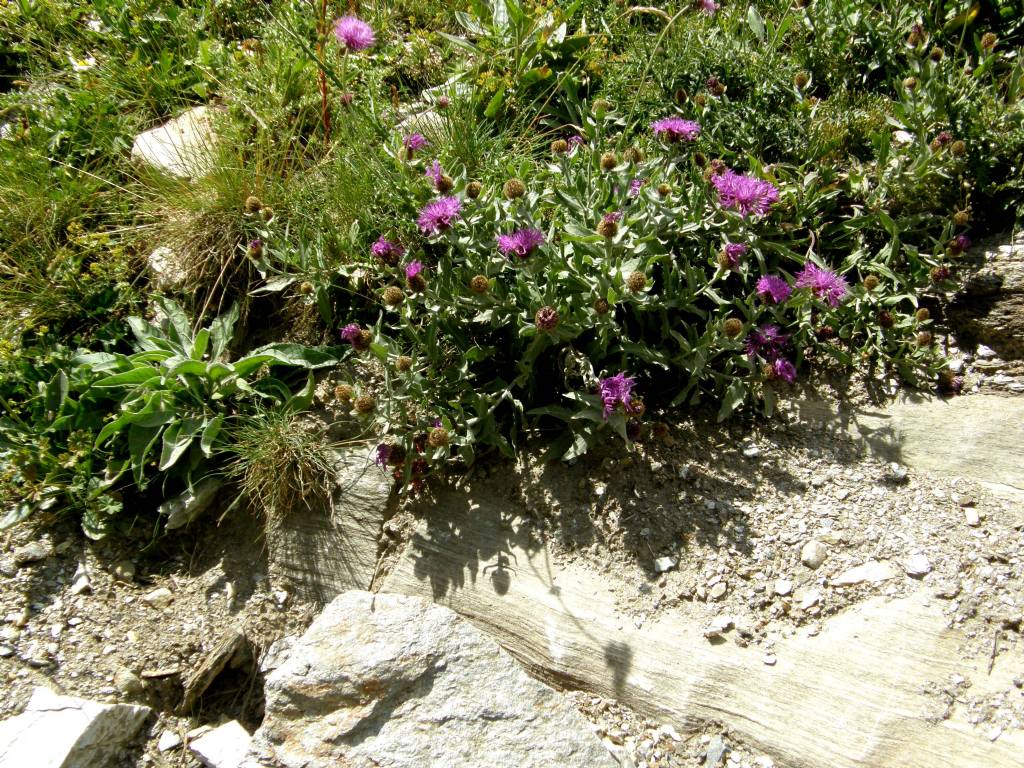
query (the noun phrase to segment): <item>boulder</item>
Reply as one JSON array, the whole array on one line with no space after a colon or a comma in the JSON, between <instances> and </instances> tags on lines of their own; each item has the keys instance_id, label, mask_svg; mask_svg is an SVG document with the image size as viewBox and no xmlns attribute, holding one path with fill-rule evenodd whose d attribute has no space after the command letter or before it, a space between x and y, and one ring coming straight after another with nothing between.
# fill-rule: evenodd
<instances>
[{"instance_id":1,"label":"boulder","mask_svg":"<svg viewBox=\"0 0 1024 768\"><path fill-rule=\"evenodd\" d=\"M206 106L196 106L164 124L140 134L135 138L132 150L132 158L175 176L186 178L203 176L213 166L215 141L214 120L217 109Z\"/></svg>"},{"instance_id":2,"label":"boulder","mask_svg":"<svg viewBox=\"0 0 1024 768\"><path fill-rule=\"evenodd\" d=\"M208 768L238 768L249 748L252 736L236 721L232 720L202 735L189 744L190 751Z\"/></svg>"},{"instance_id":3,"label":"boulder","mask_svg":"<svg viewBox=\"0 0 1024 768\"><path fill-rule=\"evenodd\" d=\"M144 706L102 703L58 694L46 687L38 687L34 691L24 713L0 722L0 768L105 768L123 763L127 745L136 735L151 710Z\"/></svg>"},{"instance_id":4,"label":"boulder","mask_svg":"<svg viewBox=\"0 0 1024 768\"><path fill-rule=\"evenodd\" d=\"M971 346L981 344L990 348L1005 360L1024 360L1024 235L1018 235L1015 239L981 247L971 252L968 258L969 267L962 288L948 307L947 314L950 323L962 345Z\"/></svg>"},{"instance_id":5,"label":"boulder","mask_svg":"<svg viewBox=\"0 0 1024 768\"><path fill-rule=\"evenodd\" d=\"M266 717L241 768L318 768L387 766L391 768L476 768L484 766L611 768L617 764L572 704L564 696L528 676L504 650L450 610L415 597L354 591L336 597L291 649L285 662L266 678Z\"/></svg>"}]
</instances>

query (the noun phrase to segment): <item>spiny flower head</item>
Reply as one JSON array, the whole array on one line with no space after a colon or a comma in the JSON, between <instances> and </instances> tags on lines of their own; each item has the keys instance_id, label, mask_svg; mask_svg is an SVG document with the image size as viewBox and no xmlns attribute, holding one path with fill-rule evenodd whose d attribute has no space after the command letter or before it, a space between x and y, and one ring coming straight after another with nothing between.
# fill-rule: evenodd
<instances>
[{"instance_id":1,"label":"spiny flower head","mask_svg":"<svg viewBox=\"0 0 1024 768\"><path fill-rule=\"evenodd\" d=\"M627 414L631 412L632 393L635 383L635 378L627 376L624 371L618 374L599 380L599 392L603 407L603 416L605 421L620 403Z\"/></svg>"},{"instance_id":2,"label":"spiny flower head","mask_svg":"<svg viewBox=\"0 0 1024 768\"><path fill-rule=\"evenodd\" d=\"M647 183L647 179L635 178L630 183L629 190L627 194L629 198L634 198L638 197L643 186Z\"/></svg>"},{"instance_id":3,"label":"spiny flower head","mask_svg":"<svg viewBox=\"0 0 1024 768\"><path fill-rule=\"evenodd\" d=\"M430 447L437 448L447 446L450 438L449 433L446 429L440 426L435 426L429 434L427 442Z\"/></svg>"},{"instance_id":4,"label":"spiny flower head","mask_svg":"<svg viewBox=\"0 0 1024 768\"><path fill-rule=\"evenodd\" d=\"M775 304L780 304L786 301L790 297L792 290L788 283L781 277L773 275L765 275L759 278L756 287L756 293L763 301Z\"/></svg>"},{"instance_id":5,"label":"spiny flower head","mask_svg":"<svg viewBox=\"0 0 1024 768\"><path fill-rule=\"evenodd\" d=\"M413 152L430 146L430 142L420 133L412 133L404 136L402 140L402 145L410 154Z\"/></svg>"},{"instance_id":6,"label":"spiny flower head","mask_svg":"<svg viewBox=\"0 0 1024 768\"><path fill-rule=\"evenodd\" d=\"M784 334L778 326L773 324L768 324L751 331L746 338L746 353L751 356L759 356L769 361L777 359L788 339L788 335Z\"/></svg>"},{"instance_id":7,"label":"spiny flower head","mask_svg":"<svg viewBox=\"0 0 1024 768\"><path fill-rule=\"evenodd\" d=\"M732 338L739 336L743 329L743 323L739 318L731 317L726 319L723 325L723 331L727 337Z\"/></svg>"},{"instance_id":8,"label":"spiny flower head","mask_svg":"<svg viewBox=\"0 0 1024 768\"><path fill-rule=\"evenodd\" d=\"M430 166L426 169L425 174L427 177L431 179L435 187L439 187L441 183L441 180L444 175L441 167L439 161L435 159Z\"/></svg>"},{"instance_id":9,"label":"spiny flower head","mask_svg":"<svg viewBox=\"0 0 1024 768\"><path fill-rule=\"evenodd\" d=\"M376 449L375 456L375 464L382 468L386 467L388 465L392 450L392 446L388 443L379 443Z\"/></svg>"},{"instance_id":10,"label":"spiny flower head","mask_svg":"<svg viewBox=\"0 0 1024 768\"><path fill-rule=\"evenodd\" d=\"M401 372L406 372L411 369L413 361L411 357L404 355L397 357L395 365L396 369Z\"/></svg>"},{"instance_id":11,"label":"spiny flower head","mask_svg":"<svg viewBox=\"0 0 1024 768\"><path fill-rule=\"evenodd\" d=\"M340 335L342 339L354 345L355 341L358 339L361 332L361 329L359 325L355 323L349 323L340 330Z\"/></svg>"},{"instance_id":12,"label":"spiny flower head","mask_svg":"<svg viewBox=\"0 0 1024 768\"><path fill-rule=\"evenodd\" d=\"M526 190L524 183L517 178L513 178L506 181L503 187L503 192L506 198L510 200L520 198L525 194Z\"/></svg>"},{"instance_id":13,"label":"spiny flower head","mask_svg":"<svg viewBox=\"0 0 1024 768\"><path fill-rule=\"evenodd\" d=\"M478 198L482 190L482 184L478 181L470 181L466 188L466 194L470 199L474 199Z\"/></svg>"},{"instance_id":14,"label":"spiny flower head","mask_svg":"<svg viewBox=\"0 0 1024 768\"><path fill-rule=\"evenodd\" d=\"M477 295L487 293L490 287L488 279L483 275L478 274L471 279L469 285L471 291Z\"/></svg>"},{"instance_id":15,"label":"spiny flower head","mask_svg":"<svg viewBox=\"0 0 1024 768\"><path fill-rule=\"evenodd\" d=\"M376 41L372 28L365 22L354 16L349 15L340 18L335 22L334 33L339 42L349 51L360 51L373 46Z\"/></svg>"},{"instance_id":16,"label":"spiny flower head","mask_svg":"<svg viewBox=\"0 0 1024 768\"><path fill-rule=\"evenodd\" d=\"M363 414L372 413L376 406L376 402L373 396L368 394L364 394L355 399L354 403L354 407L357 412Z\"/></svg>"},{"instance_id":17,"label":"spiny flower head","mask_svg":"<svg viewBox=\"0 0 1024 768\"><path fill-rule=\"evenodd\" d=\"M671 143L683 141L692 142L698 137L701 131L700 123L678 117L669 117L657 120L651 123L651 128L655 136Z\"/></svg>"},{"instance_id":18,"label":"spiny flower head","mask_svg":"<svg viewBox=\"0 0 1024 768\"><path fill-rule=\"evenodd\" d=\"M697 4L700 9L709 16L713 16L719 7L717 3L712 0L698 0Z\"/></svg>"},{"instance_id":19,"label":"spiny flower head","mask_svg":"<svg viewBox=\"0 0 1024 768\"><path fill-rule=\"evenodd\" d=\"M415 260L406 265L405 269L406 279L412 279L420 275L424 268L424 266L421 261Z\"/></svg>"},{"instance_id":20,"label":"spiny flower head","mask_svg":"<svg viewBox=\"0 0 1024 768\"><path fill-rule=\"evenodd\" d=\"M717 190L719 202L722 207L736 210L745 218L751 214L766 215L773 204L779 200L778 188L768 182L749 176L736 173L730 169L718 175L712 175L710 180Z\"/></svg>"},{"instance_id":21,"label":"spiny flower head","mask_svg":"<svg viewBox=\"0 0 1024 768\"><path fill-rule=\"evenodd\" d=\"M627 278L626 283L627 287L630 291L635 293L643 291L647 284L647 280L646 276L643 272L633 271Z\"/></svg>"},{"instance_id":22,"label":"spiny flower head","mask_svg":"<svg viewBox=\"0 0 1024 768\"><path fill-rule=\"evenodd\" d=\"M436 234L451 227L454 221L459 218L461 209L461 201L456 197L450 196L441 198L428 204L421 209L417 222L421 231L426 234Z\"/></svg>"},{"instance_id":23,"label":"spiny flower head","mask_svg":"<svg viewBox=\"0 0 1024 768\"><path fill-rule=\"evenodd\" d=\"M723 252L725 256L725 260L728 264L729 268L734 268L738 266L740 257L746 254L748 250L748 246L741 243L728 243L723 247Z\"/></svg>"},{"instance_id":24,"label":"spiny flower head","mask_svg":"<svg viewBox=\"0 0 1024 768\"><path fill-rule=\"evenodd\" d=\"M542 231L535 228L524 228L508 234L499 235L497 241L499 250L506 256L516 255L522 258L526 258L543 243L545 239Z\"/></svg>"},{"instance_id":25,"label":"spiny flower head","mask_svg":"<svg viewBox=\"0 0 1024 768\"><path fill-rule=\"evenodd\" d=\"M949 246L949 250L953 255L957 255L965 251L971 247L971 239L965 234L960 234L952 240Z\"/></svg>"},{"instance_id":26,"label":"spiny flower head","mask_svg":"<svg viewBox=\"0 0 1024 768\"><path fill-rule=\"evenodd\" d=\"M812 262L808 262L803 269L797 276L795 284L797 288L810 288L814 295L832 307L836 307L847 294L849 289L846 279L829 270L819 267Z\"/></svg>"},{"instance_id":27,"label":"spiny flower head","mask_svg":"<svg viewBox=\"0 0 1024 768\"><path fill-rule=\"evenodd\" d=\"M404 298L404 294L400 287L392 285L384 289L383 296L384 303L389 306L396 306L402 302Z\"/></svg>"},{"instance_id":28,"label":"spiny flower head","mask_svg":"<svg viewBox=\"0 0 1024 768\"><path fill-rule=\"evenodd\" d=\"M395 243L388 241L384 236L380 236L370 249L372 254L386 263L392 265L396 264L399 258L404 255L405 249L401 246Z\"/></svg>"},{"instance_id":29,"label":"spiny flower head","mask_svg":"<svg viewBox=\"0 0 1024 768\"><path fill-rule=\"evenodd\" d=\"M540 330L547 331L555 330L559 322L559 317L557 312L552 306L543 306L535 313L535 323Z\"/></svg>"}]
</instances>

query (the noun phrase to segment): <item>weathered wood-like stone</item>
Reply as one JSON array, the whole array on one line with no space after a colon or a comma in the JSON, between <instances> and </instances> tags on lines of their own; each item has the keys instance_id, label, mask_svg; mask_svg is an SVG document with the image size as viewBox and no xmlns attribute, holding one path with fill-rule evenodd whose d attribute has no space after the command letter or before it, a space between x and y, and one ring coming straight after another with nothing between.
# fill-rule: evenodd
<instances>
[{"instance_id":1,"label":"weathered wood-like stone","mask_svg":"<svg viewBox=\"0 0 1024 768\"><path fill-rule=\"evenodd\" d=\"M443 493L402 559L384 581L381 590L428 597L455 610L492 635L540 678L612 697L649 716L690 731L710 722L719 722L753 748L770 754L788 768L934 768L937 764L1017 768L1024 753L1024 734L1006 731L995 743L966 721L961 711L937 726L924 718L931 702L924 690L930 681L943 680L955 673L968 677L979 690L1004 690L1024 660L1018 650L1000 654L990 677L986 659L964 662L958 650L965 638L947 627L941 605L923 592L900 600L873 599L830 619L816 636L798 636L774 644L775 665L764 664L763 649L706 641L702 628L667 616L636 629L628 617L615 612L606 577L573 564L560 566L515 523L520 510L500 499L451 491Z\"/></svg>"},{"instance_id":2,"label":"weathered wood-like stone","mask_svg":"<svg viewBox=\"0 0 1024 768\"><path fill-rule=\"evenodd\" d=\"M827 430L848 433L861 441L875 456L912 467L976 480L995 490L1015 495L1024 494L1024 398L975 394L945 399L922 395L906 396L891 404L876 408L837 407L831 403L819 400L802 400L799 407L800 418Z\"/></svg>"},{"instance_id":3,"label":"weathered wood-like stone","mask_svg":"<svg viewBox=\"0 0 1024 768\"><path fill-rule=\"evenodd\" d=\"M377 562L379 537L392 489L392 478L373 463L370 452L366 447L348 449L338 453L338 486L332 508L317 508L297 510L284 517L270 540L270 565L273 575L290 583L294 594L301 599L323 605L342 592L370 588Z\"/></svg>"},{"instance_id":4,"label":"weathered wood-like stone","mask_svg":"<svg viewBox=\"0 0 1024 768\"><path fill-rule=\"evenodd\" d=\"M215 157L215 142L214 125L215 107L198 106L190 109L166 123L138 135L133 143L132 158L179 177L200 177L212 168Z\"/></svg>"}]
</instances>

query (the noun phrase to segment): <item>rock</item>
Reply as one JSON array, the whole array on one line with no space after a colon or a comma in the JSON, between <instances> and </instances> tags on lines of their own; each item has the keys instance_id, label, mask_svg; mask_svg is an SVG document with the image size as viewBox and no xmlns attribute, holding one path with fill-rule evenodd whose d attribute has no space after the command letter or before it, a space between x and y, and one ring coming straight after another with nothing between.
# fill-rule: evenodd
<instances>
[{"instance_id":1,"label":"rock","mask_svg":"<svg viewBox=\"0 0 1024 768\"><path fill-rule=\"evenodd\" d=\"M295 510L283 519L275 535L268 541L271 570L275 583L287 582L294 598L323 606L340 593L355 589L367 589L373 580L378 564L378 538L392 493L393 479L374 464L373 449L365 446L342 449L335 454L338 485L342 492L335 498L330 515L317 508Z\"/></svg>"},{"instance_id":2,"label":"rock","mask_svg":"<svg viewBox=\"0 0 1024 768\"><path fill-rule=\"evenodd\" d=\"M777 657L772 653L768 653L764 655L762 660L765 665L770 666L774 666L777 662Z\"/></svg>"},{"instance_id":3,"label":"rock","mask_svg":"<svg viewBox=\"0 0 1024 768\"><path fill-rule=\"evenodd\" d=\"M189 744L189 749L207 768L239 768L248 751L253 737L236 721L232 720L208 732Z\"/></svg>"},{"instance_id":4,"label":"rock","mask_svg":"<svg viewBox=\"0 0 1024 768\"><path fill-rule=\"evenodd\" d=\"M216 140L213 123L216 109L206 106L197 106L162 125L140 134L135 138L131 154L132 158L179 177L198 177L204 175L212 166L215 160L214 145Z\"/></svg>"},{"instance_id":5,"label":"rock","mask_svg":"<svg viewBox=\"0 0 1024 768\"><path fill-rule=\"evenodd\" d=\"M354 591L335 598L293 647L286 661L265 679L266 715L242 767L333 768L339 765L363 766L472 768L497 764L525 768L572 767L613 768L616 763L575 707L559 693L529 677L505 651L447 608L417 598Z\"/></svg>"},{"instance_id":6,"label":"rock","mask_svg":"<svg viewBox=\"0 0 1024 768\"><path fill-rule=\"evenodd\" d=\"M126 695L132 697L140 695L144 690L144 686L143 682L137 675L127 668L121 667L115 672L113 682L116 688Z\"/></svg>"},{"instance_id":7,"label":"rock","mask_svg":"<svg viewBox=\"0 0 1024 768\"><path fill-rule=\"evenodd\" d=\"M821 594L818 590L810 590L802 596L799 603L799 607L803 610L807 610L820 602Z\"/></svg>"},{"instance_id":8,"label":"rock","mask_svg":"<svg viewBox=\"0 0 1024 768\"><path fill-rule=\"evenodd\" d=\"M708 639L713 639L718 638L734 626L734 619L729 616L716 616L704 631L704 637Z\"/></svg>"},{"instance_id":9,"label":"rock","mask_svg":"<svg viewBox=\"0 0 1024 768\"><path fill-rule=\"evenodd\" d=\"M976 527L980 525L980 516L978 511L971 507L964 508L964 515L966 524L971 527Z\"/></svg>"},{"instance_id":10,"label":"rock","mask_svg":"<svg viewBox=\"0 0 1024 768\"><path fill-rule=\"evenodd\" d=\"M123 582L130 583L134 580L136 569L135 564L129 560L121 560L114 565L112 571L113 576L118 580Z\"/></svg>"},{"instance_id":11,"label":"rock","mask_svg":"<svg viewBox=\"0 0 1024 768\"><path fill-rule=\"evenodd\" d=\"M718 600L724 597L728 589L727 583L723 581L720 581L710 588L709 592L710 596L713 600Z\"/></svg>"},{"instance_id":12,"label":"rock","mask_svg":"<svg viewBox=\"0 0 1024 768\"><path fill-rule=\"evenodd\" d=\"M923 554L916 554L904 560L902 564L905 572L912 577L919 578L928 574L933 569L927 557Z\"/></svg>"},{"instance_id":13,"label":"rock","mask_svg":"<svg viewBox=\"0 0 1024 768\"><path fill-rule=\"evenodd\" d=\"M891 462L887 468L882 478L884 482L894 485L901 485L907 482L908 478L908 472L907 468L895 462Z\"/></svg>"},{"instance_id":14,"label":"rock","mask_svg":"<svg viewBox=\"0 0 1024 768\"><path fill-rule=\"evenodd\" d=\"M960 592L961 586L959 581L954 580L950 581L944 581L937 583L933 591L934 596L944 599L955 599Z\"/></svg>"},{"instance_id":15,"label":"rock","mask_svg":"<svg viewBox=\"0 0 1024 768\"><path fill-rule=\"evenodd\" d=\"M170 589L164 587L160 587L144 595L142 601L156 609L160 610L167 607L173 601L174 597Z\"/></svg>"},{"instance_id":16,"label":"rock","mask_svg":"<svg viewBox=\"0 0 1024 768\"><path fill-rule=\"evenodd\" d=\"M704 768L715 768L722 765L726 755L730 750L728 745L721 736L715 736L708 745L705 755Z\"/></svg>"},{"instance_id":17,"label":"rock","mask_svg":"<svg viewBox=\"0 0 1024 768\"><path fill-rule=\"evenodd\" d=\"M88 571L84 563L79 563L72 580L70 590L72 595L77 595L87 591L91 591L91 584Z\"/></svg>"},{"instance_id":18,"label":"rock","mask_svg":"<svg viewBox=\"0 0 1024 768\"><path fill-rule=\"evenodd\" d=\"M249 651L249 644L245 634L241 627L230 627L215 641L209 651L205 653L201 661L183 682L183 692L182 701L178 708L178 714L189 714L200 697L223 670L235 655Z\"/></svg>"},{"instance_id":19,"label":"rock","mask_svg":"<svg viewBox=\"0 0 1024 768\"><path fill-rule=\"evenodd\" d=\"M776 579L774 586L774 594L781 596L787 596L793 591L793 584L791 580L785 579Z\"/></svg>"},{"instance_id":20,"label":"rock","mask_svg":"<svg viewBox=\"0 0 1024 768\"><path fill-rule=\"evenodd\" d=\"M851 586L865 582L876 583L892 579L898 575L896 571L889 563L876 561L869 561L861 565L847 570L830 582L834 586Z\"/></svg>"},{"instance_id":21,"label":"rock","mask_svg":"<svg viewBox=\"0 0 1024 768\"><path fill-rule=\"evenodd\" d=\"M14 550L13 555L14 564L19 567L44 560L54 555L54 549L51 543L47 539L43 539L28 543Z\"/></svg>"},{"instance_id":22,"label":"rock","mask_svg":"<svg viewBox=\"0 0 1024 768\"><path fill-rule=\"evenodd\" d=\"M677 558L669 556L664 556L656 559L654 563L654 568L657 573L663 573L671 570L677 566L678 562Z\"/></svg>"},{"instance_id":23,"label":"rock","mask_svg":"<svg viewBox=\"0 0 1024 768\"><path fill-rule=\"evenodd\" d=\"M771 757L765 756L759 756L754 759L754 765L758 768L775 768L774 762Z\"/></svg>"},{"instance_id":24,"label":"rock","mask_svg":"<svg viewBox=\"0 0 1024 768\"><path fill-rule=\"evenodd\" d=\"M157 746L158 751L165 752L178 747L182 744L182 739L176 732L169 730L165 730L161 735L158 741Z\"/></svg>"},{"instance_id":25,"label":"rock","mask_svg":"<svg viewBox=\"0 0 1024 768\"><path fill-rule=\"evenodd\" d=\"M947 309L947 317L958 338L965 345L977 344L977 357L986 358L998 355L1005 359L1024 359L1024 239L1019 236L1015 241L992 244L972 250L965 258L972 266L965 279L961 290L954 298Z\"/></svg>"},{"instance_id":26,"label":"rock","mask_svg":"<svg viewBox=\"0 0 1024 768\"><path fill-rule=\"evenodd\" d=\"M58 694L45 687L36 687L24 713L0 722L0 768L107 768L120 762L124 756L125 745L132 740L151 711L148 707L122 704L108 704Z\"/></svg>"},{"instance_id":27,"label":"rock","mask_svg":"<svg viewBox=\"0 0 1024 768\"><path fill-rule=\"evenodd\" d=\"M0 557L0 576L7 578L10 578L16 575L18 569L12 558L6 557Z\"/></svg>"},{"instance_id":28,"label":"rock","mask_svg":"<svg viewBox=\"0 0 1024 768\"><path fill-rule=\"evenodd\" d=\"M760 448L756 445L752 444L745 447L742 452L744 456L748 458L752 458L756 457L760 455Z\"/></svg>"},{"instance_id":29,"label":"rock","mask_svg":"<svg viewBox=\"0 0 1024 768\"><path fill-rule=\"evenodd\" d=\"M151 276L151 283L159 292L171 292L179 290L185 283L187 279L187 269L180 256L170 248L163 245L153 250L147 258L147 263Z\"/></svg>"},{"instance_id":30,"label":"rock","mask_svg":"<svg viewBox=\"0 0 1024 768\"><path fill-rule=\"evenodd\" d=\"M828 550L825 544L816 540L810 540L804 544L801 550L801 561L807 568L816 569L822 565L828 556Z\"/></svg>"}]
</instances>

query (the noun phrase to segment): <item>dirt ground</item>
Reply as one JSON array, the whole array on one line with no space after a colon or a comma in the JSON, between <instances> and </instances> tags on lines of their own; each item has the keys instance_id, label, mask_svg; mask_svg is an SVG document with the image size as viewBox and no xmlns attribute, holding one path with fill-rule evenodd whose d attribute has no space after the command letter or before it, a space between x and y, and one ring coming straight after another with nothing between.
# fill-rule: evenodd
<instances>
[{"instance_id":1,"label":"dirt ground","mask_svg":"<svg viewBox=\"0 0 1024 768\"><path fill-rule=\"evenodd\" d=\"M964 658L990 657L1020 643L1024 608L1024 507L961 478L936 475L871 459L847 436L800 425L791 409L775 421L736 421L724 427L699 414L672 422L665 438L646 438L629 451L611 442L572 465L541 464L530 451L518 463L483 465L468 480L489 484L531 509L533 530L560 559L605 575L617 608L640 626L668 610L713 629L723 616L733 621L727 641L763 647L767 659L781 637L821 626L828 618L873 595L899 596L922 588L943 605L950 624L965 630ZM120 541L90 542L69 522L43 535L25 526L0 536L0 675L7 695L0 697L0 719L19 712L36 684L90 699L147 703L156 711L122 766L199 766L182 747L159 751L158 739L169 730L183 738L196 727L236 718L252 731L262 716L262 683L255 660L280 636L300 633L317 612L271 581L259 523L237 509L219 524L211 517L193 531L150 542L146 531ZM580 692L573 698L623 764L644 768L704 765L708 751L727 743L721 766L766 768L772 757L747 750L712 725L702 734L683 737L616 704ZM1024 672L1011 689L977 698L957 680L935 681L933 718L942 719L954 700L968 708L970 720L988 732L1024 728ZM188 712L180 708L191 675L234 627L244 629L247 647L234 652ZM411 527L417 507L414 503L387 524L381 538L393 553ZM894 568L890 578L841 585L853 568L874 561Z\"/></svg>"}]
</instances>

